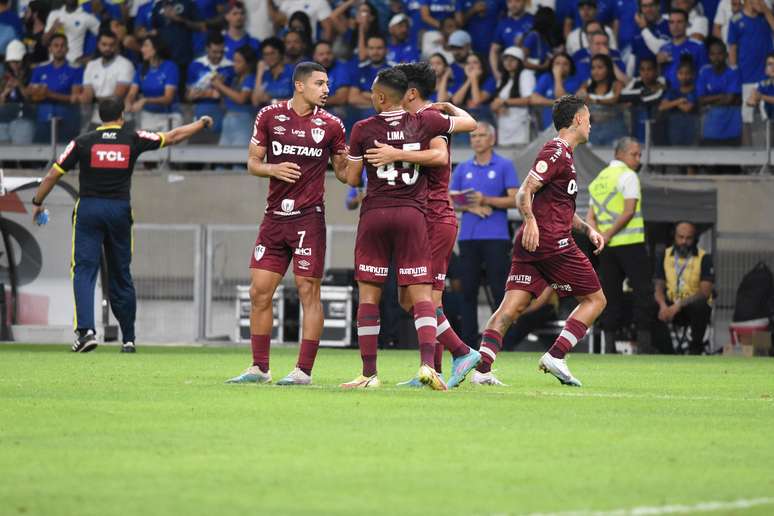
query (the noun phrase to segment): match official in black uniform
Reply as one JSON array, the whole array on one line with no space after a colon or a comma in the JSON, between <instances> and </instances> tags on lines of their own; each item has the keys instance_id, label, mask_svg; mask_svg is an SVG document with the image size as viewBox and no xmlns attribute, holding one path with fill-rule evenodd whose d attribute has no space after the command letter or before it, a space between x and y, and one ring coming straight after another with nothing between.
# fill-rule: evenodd
<instances>
[{"instance_id":1,"label":"match official in black uniform","mask_svg":"<svg viewBox=\"0 0 774 516\"><path fill-rule=\"evenodd\" d=\"M32 201L35 206L33 214L34 219L44 210L43 201L63 174L80 164L79 197L72 215L73 231L71 257L71 274L74 289L76 338L72 348L73 352L88 352L97 347L94 311L94 291L101 260L103 245L108 268L110 305L121 329L123 341L122 352L135 352L135 333L136 297L130 271L133 246L132 227L133 222L130 201L131 178L136 160L142 152L155 150L184 141L205 128L212 126L212 119L206 116L194 122L163 133L127 130L124 126L122 100L114 97L99 102L99 112L103 125L70 141L41 183Z\"/></svg>"}]
</instances>

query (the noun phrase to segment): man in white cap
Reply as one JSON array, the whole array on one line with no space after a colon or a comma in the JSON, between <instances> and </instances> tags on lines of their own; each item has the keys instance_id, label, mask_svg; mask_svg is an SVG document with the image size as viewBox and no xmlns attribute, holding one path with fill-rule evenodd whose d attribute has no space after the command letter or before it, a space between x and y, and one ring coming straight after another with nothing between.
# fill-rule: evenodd
<instances>
[{"instance_id":1,"label":"man in white cap","mask_svg":"<svg viewBox=\"0 0 774 516\"><path fill-rule=\"evenodd\" d=\"M456 30L449 36L447 45L448 49L454 57L454 61L451 65L454 82L454 84L463 84L466 78L464 69L467 59L471 51L471 44L472 40L468 32L461 30Z\"/></svg>"},{"instance_id":2,"label":"man in white cap","mask_svg":"<svg viewBox=\"0 0 774 516\"><path fill-rule=\"evenodd\" d=\"M390 36L387 50L387 60L396 63L409 63L419 61L419 51L416 42L410 39L410 32L411 20L405 13L400 13L393 16L390 20L388 26Z\"/></svg>"}]
</instances>

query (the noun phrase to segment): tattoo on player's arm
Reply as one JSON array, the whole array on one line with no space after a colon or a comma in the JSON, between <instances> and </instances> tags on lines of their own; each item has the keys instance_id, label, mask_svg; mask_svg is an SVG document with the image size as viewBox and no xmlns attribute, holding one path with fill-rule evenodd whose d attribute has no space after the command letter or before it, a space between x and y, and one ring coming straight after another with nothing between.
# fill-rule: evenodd
<instances>
[{"instance_id":1,"label":"tattoo on player's arm","mask_svg":"<svg viewBox=\"0 0 774 516\"><path fill-rule=\"evenodd\" d=\"M591 228L589 224L588 224L581 218L576 214L575 214L573 218L573 228L577 231L583 232L584 234L588 235Z\"/></svg>"},{"instance_id":2,"label":"tattoo on player's arm","mask_svg":"<svg viewBox=\"0 0 774 516\"><path fill-rule=\"evenodd\" d=\"M535 178L528 175L525 181L518 190L516 197L516 205L525 221L534 219L534 215L532 212L532 200L534 193L540 190L543 186L543 184Z\"/></svg>"}]
</instances>

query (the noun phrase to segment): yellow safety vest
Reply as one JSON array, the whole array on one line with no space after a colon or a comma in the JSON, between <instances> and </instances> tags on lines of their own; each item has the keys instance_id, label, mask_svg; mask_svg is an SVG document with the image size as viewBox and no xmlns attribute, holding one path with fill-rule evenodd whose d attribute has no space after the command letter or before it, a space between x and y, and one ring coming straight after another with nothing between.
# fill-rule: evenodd
<instances>
[{"instance_id":1,"label":"yellow safety vest","mask_svg":"<svg viewBox=\"0 0 774 516\"><path fill-rule=\"evenodd\" d=\"M604 232L613 226L614 222L624 211L624 197L617 189L618 181L622 174L630 170L628 166L620 162L611 165L601 171L589 186L590 195L595 216L600 232ZM609 247L645 243L644 222L641 211L641 200L638 200L635 208L635 212L632 218L625 227L620 230L606 245Z\"/></svg>"},{"instance_id":2,"label":"yellow safety vest","mask_svg":"<svg viewBox=\"0 0 774 516\"><path fill-rule=\"evenodd\" d=\"M664 269L666 282L667 297L671 302L689 297L699 292L701 277L701 263L706 252L700 248L697 255L692 254L687 258L683 258L675 255L673 246L666 249L663 265Z\"/></svg>"}]
</instances>

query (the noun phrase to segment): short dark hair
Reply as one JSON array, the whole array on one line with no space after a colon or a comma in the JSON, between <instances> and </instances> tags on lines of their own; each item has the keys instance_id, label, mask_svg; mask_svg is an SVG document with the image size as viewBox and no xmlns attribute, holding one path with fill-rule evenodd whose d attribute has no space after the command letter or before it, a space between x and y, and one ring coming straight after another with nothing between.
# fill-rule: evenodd
<instances>
[{"instance_id":1,"label":"short dark hair","mask_svg":"<svg viewBox=\"0 0 774 516\"><path fill-rule=\"evenodd\" d=\"M247 62L248 70L254 70L256 64L258 60L258 56L255 50L251 46L247 45L243 45L234 51L235 54L240 54L245 60Z\"/></svg>"},{"instance_id":2,"label":"short dark hair","mask_svg":"<svg viewBox=\"0 0 774 516\"><path fill-rule=\"evenodd\" d=\"M261 46L264 48L269 47L273 48L279 52L283 57L285 53L285 47L284 43L279 37L274 36L268 38L262 42Z\"/></svg>"},{"instance_id":3,"label":"short dark hair","mask_svg":"<svg viewBox=\"0 0 774 516\"><path fill-rule=\"evenodd\" d=\"M314 44L312 49L313 53L314 53L319 46L322 45L327 45L332 48L333 48L333 44L329 41L325 39L320 39L315 43Z\"/></svg>"},{"instance_id":4,"label":"short dark hair","mask_svg":"<svg viewBox=\"0 0 774 516\"><path fill-rule=\"evenodd\" d=\"M225 45L225 39L222 33L217 31L210 31L207 35L206 45Z\"/></svg>"},{"instance_id":5,"label":"short dark hair","mask_svg":"<svg viewBox=\"0 0 774 516\"><path fill-rule=\"evenodd\" d=\"M416 88L420 96L424 100L429 99L436 87L436 74L427 61L413 63L399 64L395 68L403 72L407 79L407 88Z\"/></svg>"},{"instance_id":6,"label":"short dark hair","mask_svg":"<svg viewBox=\"0 0 774 516\"><path fill-rule=\"evenodd\" d=\"M56 34L52 35L49 41L49 46L57 39L63 39L65 44L68 44L68 39L66 35L62 33L54 33Z\"/></svg>"},{"instance_id":7,"label":"short dark hair","mask_svg":"<svg viewBox=\"0 0 774 516\"><path fill-rule=\"evenodd\" d=\"M226 12L229 12L235 9L240 9L244 12L246 12L246 8L244 3L239 0L237 0L227 4Z\"/></svg>"},{"instance_id":8,"label":"short dark hair","mask_svg":"<svg viewBox=\"0 0 774 516\"><path fill-rule=\"evenodd\" d=\"M380 86L394 93L394 99L397 100L402 99L405 94L408 87L408 80L404 72L396 68L387 68L378 72L377 77L377 81Z\"/></svg>"},{"instance_id":9,"label":"short dark hair","mask_svg":"<svg viewBox=\"0 0 774 516\"><path fill-rule=\"evenodd\" d=\"M708 51L711 47L716 46L720 46L724 53L727 53L727 49L726 45L721 39L713 37L710 37L706 43L705 44Z\"/></svg>"},{"instance_id":10,"label":"short dark hair","mask_svg":"<svg viewBox=\"0 0 774 516\"><path fill-rule=\"evenodd\" d=\"M552 116L554 125L557 130L570 127L576 114L585 106L584 100L574 95L566 95L554 101L552 112Z\"/></svg>"},{"instance_id":11,"label":"short dark hair","mask_svg":"<svg viewBox=\"0 0 774 516\"><path fill-rule=\"evenodd\" d=\"M98 43L101 38L105 37L113 39L117 39L117 35L108 29L106 30L100 30L100 31L97 38Z\"/></svg>"},{"instance_id":12,"label":"short dark hair","mask_svg":"<svg viewBox=\"0 0 774 516\"><path fill-rule=\"evenodd\" d=\"M670 16L672 14L680 14L685 18L683 19L687 22L689 18L689 13L682 9L678 9L674 8L669 11Z\"/></svg>"},{"instance_id":13,"label":"short dark hair","mask_svg":"<svg viewBox=\"0 0 774 516\"><path fill-rule=\"evenodd\" d=\"M387 40L385 36L381 34L375 33L377 34L371 34L367 36L366 43L370 40L373 39L378 39L382 41L385 45L386 47L387 43Z\"/></svg>"},{"instance_id":14,"label":"short dark hair","mask_svg":"<svg viewBox=\"0 0 774 516\"><path fill-rule=\"evenodd\" d=\"M99 115L102 122L106 122L115 121L121 118L124 110L124 102L117 97L112 96L99 101L98 108Z\"/></svg>"},{"instance_id":15,"label":"short dark hair","mask_svg":"<svg viewBox=\"0 0 774 516\"><path fill-rule=\"evenodd\" d=\"M303 82L315 71L323 72L327 74L326 70L321 64L314 62L309 61L305 61L296 65L293 75L293 82L299 81Z\"/></svg>"}]
</instances>

